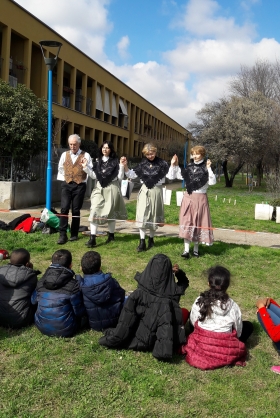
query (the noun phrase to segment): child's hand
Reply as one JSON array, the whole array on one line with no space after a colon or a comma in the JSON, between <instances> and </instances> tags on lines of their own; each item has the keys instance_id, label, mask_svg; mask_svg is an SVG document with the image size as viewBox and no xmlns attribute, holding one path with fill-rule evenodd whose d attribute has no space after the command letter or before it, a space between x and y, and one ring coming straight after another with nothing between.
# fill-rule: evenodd
<instances>
[{"instance_id":1,"label":"child's hand","mask_svg":"<svg viewBox=\"0 0 280 418\"><path fill-rule=\"evenodd\" d=\"M173 272L176 274L179 270L179 265L178 264L174 264L172 268Z\"/></svg>"},{"instance_id":2,"label":"child's hand","mask_svg":"<svg viewBox=\"0 0 280 418\"><path fill-rule=\"evenodd\" d=\"M256 305L258 309L262 308L263 307L268 308L270 304L270 298L268 297L264 297L266 298L261 298L256 301Z\"/></svg>"}]
</instances>

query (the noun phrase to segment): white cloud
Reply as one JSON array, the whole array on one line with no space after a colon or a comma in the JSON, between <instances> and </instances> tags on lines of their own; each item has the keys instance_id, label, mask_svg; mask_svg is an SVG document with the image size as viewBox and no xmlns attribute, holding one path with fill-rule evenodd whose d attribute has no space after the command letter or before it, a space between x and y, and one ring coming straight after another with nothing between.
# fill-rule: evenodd
<instances>
[{"instance_id":1,"label":"white cloud","mask_svg":"<svg viewBox=\"0 0 280 418\"><path fill-rule=\"evenodd\" d=\"M128 36L123 36L117 44L118 51L120 56L125 59L125 57L126 59L129 55L127 51L128 47L129 47L130 41Z\"/></svg>"},{"instance_id":2,"label":"white cloud","mask_svg":"<svg viewBox=\"0 0 280 418\"><path fill-rule=\"evenodd\" d=\"M105 60L104 48L106 37L113 27L113 25L108 19L108 7L111 0L49 0L45 2L34 0L16 0L16 2L29 11L57 32L62 36L96 61Z\"/></svg>"},{"instance_id":3,"label":"white cloud","mask_svg":"<svg viewBox=\"0 0 280 418\"><path fill-rule=\"evenodd\" d=\"M182 17L178 16L173 22L174 26L182 27L194 36L205 37L212 37L218 39L247 39L252 37L255 33L254 27L250 24L246 24L242 26L237 25L233 17L227 17L219 15L222 11L217 1L213 0L191 0L186 4L185 11Z\"/></svg>"}]
</instances>

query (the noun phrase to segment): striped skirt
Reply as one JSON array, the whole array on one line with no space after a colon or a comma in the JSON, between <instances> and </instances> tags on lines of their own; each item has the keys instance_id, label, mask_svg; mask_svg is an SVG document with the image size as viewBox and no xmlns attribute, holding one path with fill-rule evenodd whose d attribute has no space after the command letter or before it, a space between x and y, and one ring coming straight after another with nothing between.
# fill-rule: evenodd
<instances>
[{"instance_id":1,"label":"striped skirt","mask_svg":"<svg viewBox=\"0 0 280 418\"><path fill-rule=\"evenodd\" d=\"M114 181L103 189L98 181L96 188L93 189L91 196L91 204L90 215L88 220L93 223L101 225L106 223L108 219L111 220L127 220L127 213L124 201L121 192L119 181Z\"/></svg>"},{"instance_id":2,"label":"striped skirt","mask_svg":"<svg viewBox=\"0 0 280 418\"><path fill-rule=\"evenodd\" d=\"M180 210L179 221L179 237L194 242L198 242L209 245L212 245L214 238L210 213L208 201L207 194L203 193L193 193L190 195L185 191L183 198Z\"/></svg>"},{"instance_id":3,"label":"striped skirt","mask_svg":"<svg viewBox=\"0 0 280 418\"><path fill-rule=\"evenodd\" d=\"M163 226L164 222L164 210L163 195L162 186L156 186L151 189L149 189L143 184L138 194L137 202L136 217L136 223L137 227L155 230L160 226Z\"/></svg>"}]
</instances>

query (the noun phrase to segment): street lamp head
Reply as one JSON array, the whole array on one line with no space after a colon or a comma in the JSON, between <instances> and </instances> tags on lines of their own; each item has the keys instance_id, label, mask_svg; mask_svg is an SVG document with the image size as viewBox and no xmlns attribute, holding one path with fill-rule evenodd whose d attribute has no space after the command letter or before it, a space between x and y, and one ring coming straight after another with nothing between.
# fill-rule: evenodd
<instances>
[{"instance_id":1,"label":"street lamp head","mask_svg":"<svg viewBox=\"0 0 280 418\"><path fill-rule=\"evenodd\" d=\"M43 56L45 63L47 66L49 70L51 70L55 67L62 43L57 41L45 40L41 40L43 41L39 41L39 42ZM49 58L45 57L43 47L56 48L57 48L56 54L54 58Z\"/></svg>"}]
</instances>

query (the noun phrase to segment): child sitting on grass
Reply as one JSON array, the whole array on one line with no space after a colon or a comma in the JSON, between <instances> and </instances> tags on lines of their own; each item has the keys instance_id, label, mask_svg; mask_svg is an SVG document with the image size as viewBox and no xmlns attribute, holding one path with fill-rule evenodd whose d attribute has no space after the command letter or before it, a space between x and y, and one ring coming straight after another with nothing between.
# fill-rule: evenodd
<instances>
[{"instance_id":1,"label":"child sitting on grass","mask_svg":"<svg viewBox=\"0 0 280 418\"><path fill-rule=\"evenodd\" d=\"M86 313L81 292L73 270L71 270L72 264L72 255L68 250L62 249L55 252L52 257L52 263L45 273L39 281L35 290L32 296L32 303L38 304L35 316L35 324L42 333L49 336L66 337L71 337L79 330L82 318Z\"/></svg>"},{"instance_id":2,"label":"child sitting on grass","mask_svg":"<svg viewBox=\"0 0 280 418\"><path fill-rule=\"evenodd\" d=\"M38 281L37 276L41 272L37 270L33 270L33 265L30 260L30 254L25 248L20 248L11 252L10 263L0 267L0 326L14 328L19 328L27 326L33 323L35 310L31 302L31 297L33 292L36 287Z\"/></svg>"},{"instance_id":3,"label":"child sitting on grass","mask_svg":"<svg viewBox=\"0 0 280 418\"><path fill-rule=\"evenodd\" d=\"M188 279L183 271L179 269L178 265L172 266L170 259L165 254L156 254L149 262L145 269L142 273L136 273L135 279L138 283L138 287L128 298L123 308L117 325L115 329L108 329L103 337L98 341L102 345L111 348L123 348L132 349L138 351L151 351L154 357L161 360L170 360L180 345L184 343L186 339L184 325L188 317L188 312L186 309L182 310L179 305L180 296L184 294L185 290L189 284Z\"/></svg>"},{"instance_id":4,"label":"child sitting on grass","mask_svg":"<svg viewBox=\"0 0 280 418\"><path fill-rule=\"evenodd\" d=\"M227 295L227 290L230 284L230 271L221 266L216 266L208 269L208 284L210 289L202 292L193 304L190 315L190 322L194 327L194 331L189 335L186 345L181 348L182 354L186 354L186 361L193 366L203 370L216 368L234 364L243 366L245 365L246 353L245 341L249 338L253 330L253 326L251 322L247 321L242 321L241 312L237 304Z\"/></svg>"},{"instance_id":5,"label":"child sitting on grass","mask_svg":"<svg viewBox=\"0 0 280 418\"><path fill-rule=\"evenodd\" d=\"M257 314L258 320L265 331L270 338L273 342L279 354L280 354L280 306L273 299L269 297L264 297L266 298L261 298L257 300L256 305L258 309ZM271 369L274 373L280 374L280 366L272 366Z\"/></svg>"},{"instance_id":6,"label":"child sitting on grass","mask_svg":"<svg viewBox=\"0 0 280 418\"><path fill-rule=\"evenodd\" d=\"M103 273L101 269L101 257L99 253L94 251L88 251L83 256L81 260L81 265L83 276L78 278L83 296L84 303L88 316L90 328L93 330L100 331L111 327L115 327L118 321L119 316L123 306L125 297L125 292L118 283L111 275L111 273Z\"/></svg>"}]
</instances>

